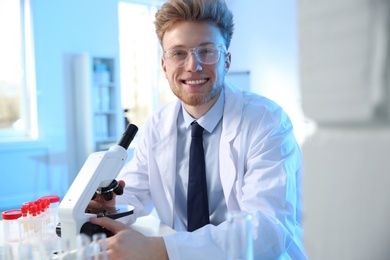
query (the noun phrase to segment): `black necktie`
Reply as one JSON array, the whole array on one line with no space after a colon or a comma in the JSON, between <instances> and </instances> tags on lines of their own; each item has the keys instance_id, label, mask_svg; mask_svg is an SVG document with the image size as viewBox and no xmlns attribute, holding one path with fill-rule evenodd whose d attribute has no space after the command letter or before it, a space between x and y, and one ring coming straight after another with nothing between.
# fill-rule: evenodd
<instances>
[{"instance_id":1,"label":"black necktie","mask_svg":"<svg viewBox=\"0 0 390 260\"><path fill-rule=\"evenodd\" d=\"M190 148L189 171L187 202L187 221L188 231L193 231L209 223L209 216L208 201L205 168L205 163L202 134L204 129L195 121L191 125L192 129L191 133L192 139Z\"/></svg>"}]
</instances>

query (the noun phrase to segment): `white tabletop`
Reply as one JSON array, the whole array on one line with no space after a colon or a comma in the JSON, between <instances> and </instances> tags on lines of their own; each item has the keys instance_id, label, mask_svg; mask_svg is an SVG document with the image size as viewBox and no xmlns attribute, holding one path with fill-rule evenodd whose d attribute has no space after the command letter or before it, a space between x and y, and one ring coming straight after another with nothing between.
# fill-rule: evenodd
<instances>
[{"instance_id":1,"label":"white tabletop","mask_svg":"<svg viewBox=\"0 0 390 260\"><path fill-rule=\"evenodd\" d=\"M132 228L147 236L162 236L172 234L176 232L175 230L174 230L170 227L160 222L160 220L151 215L147 216L146 216L138 218L135 223L131 226Z\"/></svg>"}]
</instances>

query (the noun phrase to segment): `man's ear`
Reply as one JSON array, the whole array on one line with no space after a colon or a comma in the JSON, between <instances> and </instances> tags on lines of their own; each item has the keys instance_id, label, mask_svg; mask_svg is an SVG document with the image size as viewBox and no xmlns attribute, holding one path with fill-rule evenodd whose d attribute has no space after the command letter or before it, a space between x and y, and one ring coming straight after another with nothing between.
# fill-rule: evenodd
<instances>
[{"instance_id":1,"label":"man's ear","mask_svg":"<svg viewBox=\"0 0 390 260\"><path fill-rule=\"evenodd\" d=\"M161 60L161 65L165 75L165 78L167 78L166 71L166 64L164 59L162 57Z\"/></svg>"},{"instance_id":2,"label":"man's ear","mask_svg":"<svg viewBox=\"0 0 390 260\"><path fill-rule=\"evenodd\" d=\"M227 74L230 68L231 62L231 55L229 51L226 55L225 60L225 75Z\"/></svg>"}]
</instances>

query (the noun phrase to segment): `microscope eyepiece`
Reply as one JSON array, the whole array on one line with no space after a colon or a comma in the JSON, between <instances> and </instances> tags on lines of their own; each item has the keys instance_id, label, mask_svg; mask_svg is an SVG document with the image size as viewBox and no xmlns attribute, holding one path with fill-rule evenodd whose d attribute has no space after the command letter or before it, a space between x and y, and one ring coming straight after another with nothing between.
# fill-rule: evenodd
<instances>
[{"instance_id":1,"label":"microscope eyepiece","mask_svg":"<svg viewBox=\"0 0 390 260\"><path fill-rule=\"evenodd\" d=\"M137 126L133 124L129 124L126 129L122 136L122 137L118 143L118 145L126 149L127 150L131 142L135 136L138 130L138 128Z\"/></svg>"}]
</instances>

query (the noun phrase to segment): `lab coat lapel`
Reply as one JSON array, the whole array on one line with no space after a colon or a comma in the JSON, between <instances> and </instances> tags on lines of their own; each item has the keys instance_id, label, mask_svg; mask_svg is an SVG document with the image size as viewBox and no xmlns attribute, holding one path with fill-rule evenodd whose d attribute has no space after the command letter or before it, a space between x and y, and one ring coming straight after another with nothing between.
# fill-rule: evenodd
<instances>
[{"instance_id":1,"label":"lab coat lapel","mask_svg":"<svg viewBox=\"0 0 390 260\"><path fill-rule=\"evenodd\" d=\"M164 209L159 211L160 217L163 222L173 227L174 193L175 186L176 160L172 159L176 157L177 132L176 119L180 106L180 102L175 105L171 106L171 112L166 113L169 117L162 121L161 125L157 126L156 130L159 134L158 140L152 148L157 166L160 177L162 181L163 190L159 191L165 193L160 196L165 196L168 205L157 205ZM160 186L156 186L157 189Z\"/></svg>"},{"instance_id":2,"label":"lab coat lapel","mask_svg":"<svg viewBox=\"0 0 390 260\"><path fill-rule=\"evenodd\" d=\"M243 101L242 96L242 92L234 89L230 88L228 84L225 84L225 101L223 118L228 119L223 121L223 127L220 145L220 168L222 184L225 198L227 204L228 210L235 210L239 209L233 186L235 182L237 174L237 165L234 163L235 159L231 153L233 144L233 141L238 142L236 147L240 147L239 140L234 140L237 136L242 114Z\"/></svg>"}]
</instances>

